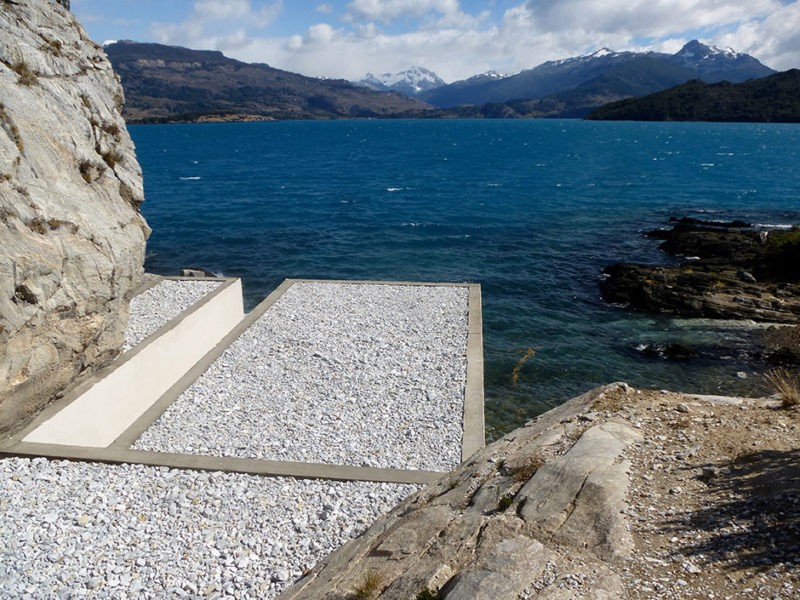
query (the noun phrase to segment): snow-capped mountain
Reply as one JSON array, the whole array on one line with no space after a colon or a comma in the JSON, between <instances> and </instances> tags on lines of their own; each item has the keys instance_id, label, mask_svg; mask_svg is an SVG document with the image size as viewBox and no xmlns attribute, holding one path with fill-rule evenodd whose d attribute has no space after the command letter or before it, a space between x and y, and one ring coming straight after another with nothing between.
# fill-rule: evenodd
<instances>
[{"instance_id":1,"label":"snow-capped mountain","mask_svg":"<svg viewBox=\"0 0 800 600\"><path fill-rule=\"evenodd\" d=\"M548 61L539 65L539 68L547 66L554 67L559 67L579 64L602 59L608 60L626 56L633 53L625 52L617 52L607 48L603 47L589 54L580 56Z\"/></svg>"},{"instance_id":2,"label":"snow-capped mountain","mask_svg":"<svg viewBox=\"0 0 800 600\"><path fill-rule=\"evenodd\" d=\"M407 70L396 73L386 73L379 75L369 73L356 84L380 91L396 91L405 95L414 96L420 93L446 84L436 73L423 67L413 66Z\"/></svg>"},{"instance_id":3,"label":"snow-capped mountain","mask_svg":"<svg viewBox=\"0 0 800 600\"><path fill-rule=\"evenodd\" d=\"M737 52L730 48L721 48L705 45L697 40L693 40L684 45L682 49L671 57L672 61L682 66L696 71L705 82L713 82L725 79L736 82L758 77L766 76L775 72L761 64L758 60L747 54Z\"/></svg>"},{"instance_id":4,"label":"snow-capped mountain","mask_svg":"<svg viewBox=\"0 0 800 600\"><path fill-rule=\"evenodd\" d=\"M722 49L718 47L705 45L697 40L692 40L685 45L679 52L674 55L675 60L687 65L691 65L695 66L704 63L715 61L727 61L736 60L743 56L731 48L726 48Z\"/></svg>"},{"instance_id":5,"label":"snow-capped mountain","mask_svg":"<svg viewBox=\"0 0 800 600\"><path fill-rule=\"evenodd\" d=\"M495 81L503 79L511 76L510 74L502 73L492 70L486 72L472 76L464 81L472 83L477 83L491 81Z\"/></svg>"},{"instance_id":6,"label":"snow-capped mountain","mask_svg":"<svg viewBox=\"0 0 800 600\"><path fill-rule=\"evenodd\" d=\"M739 82L772 74L774 71L749 55L707 46L693 39L674 55L655 52L617 52L607 48L601 48L587 55L549 61L514 75L494 80L473 78L438 87L420 94L421 99L437 107L450 107L462 105L478 106L489 103L502 103L520 99L539 99L559 95L559 101L565 102L565 95L581 95L599 103L627 97L644 95L680 84L693 79L700 79L708 83L724 80Z\"/></svg>"}]
</instances>

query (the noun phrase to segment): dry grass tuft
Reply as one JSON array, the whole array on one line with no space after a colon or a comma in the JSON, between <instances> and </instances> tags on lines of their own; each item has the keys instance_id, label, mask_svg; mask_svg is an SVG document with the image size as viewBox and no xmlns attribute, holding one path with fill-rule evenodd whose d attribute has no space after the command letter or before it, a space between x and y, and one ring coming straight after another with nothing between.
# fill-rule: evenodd
<instances>
[{"instance_id":1,"label":"dry grass tuft","mask_svg":"<svg viewBox=\"0 0 800 600\"><path fill-rule=\"evenodd\" d=\"M773 391L781 395L782 399L782 406L785 408L791 408L800 405L800 379L796 374L790 373L786 368L775 368L765 373L764 378Z\"/></svg>"},{"instance_id":2,"label":"dry grass tuft","mask_svg":"<svg viewBox=\"0 0 800 600\"><path fill-rule=\"evenodd\" d=\"M544 465L545 459L538 453L531 457L530 462L512 472L512 479L518 483L524 483L530 480L540 467Z\"/></svg>"},{"instance_id":3,"label":"dry grass tuft","mask_svg":"<svg viewBox=\"0 0 800 600\"><path fill-rule=\"evenodd\" d=\"M38 78L35 72L25 63L21 61L19 61L11 65L11 69L17 73L18 77L18 84L28 86L32 86L38 82Z\"/></svg>"},{"instance_id":4,"label":"dry grass tuft","mask_svg":"<svg viewBox=\"0 0 800 600\"><path fill-rule=\"evenodd\" d=\"M378 596L382 590L383 586L383 577L379 572L369 568L363 576L360 582L354 589L354 593L353 597L357 600L372 600Z\"/></svg>"}]
</instances>

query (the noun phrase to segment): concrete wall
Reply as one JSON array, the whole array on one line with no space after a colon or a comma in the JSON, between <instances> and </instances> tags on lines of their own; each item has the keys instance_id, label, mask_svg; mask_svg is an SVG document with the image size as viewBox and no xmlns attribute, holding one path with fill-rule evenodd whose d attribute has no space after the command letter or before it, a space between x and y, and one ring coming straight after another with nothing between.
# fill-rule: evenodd
<instances>
[{"instance_id":1,"label":"concrete wall","mask_svg":"<svg viewBox=\"0 0 800 600\"><path fill-rule=\"evenodd\" d=\"M22 441L104 448L108 446L134 421L163 395L193 366L237 325L244 317L241 283L239 279L228 281L180 316L167 324L90 381L73 396L69 404L24 437Z\"/></svg>"}]
</instances>

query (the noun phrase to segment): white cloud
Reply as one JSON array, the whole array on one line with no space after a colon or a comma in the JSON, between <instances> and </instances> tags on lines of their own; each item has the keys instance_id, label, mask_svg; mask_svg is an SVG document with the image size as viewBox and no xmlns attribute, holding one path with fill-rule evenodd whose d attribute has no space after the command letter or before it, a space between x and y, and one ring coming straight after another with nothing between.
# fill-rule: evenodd
<instances>
[{"instance_id":1,"label":"white cloud","mask_svg":"<svg viewBox=\"0 0 800 600\"><path fill-rule=\"evenodd\" d=\"M732 47L738 51L745 52L757 57L768 66L778 70L786 70L792 68L800 68L800 2L795 2L782 6L764 19L751 19L741 24L735 31L726 33L715 42L719 45Z\"/></svg>"},{"instance_id":2,"label":"white cloud","mask_svg":"<svg viewBox=\"0 0 800 600\"><path fill-rule=\"evenodd\" d=\"M232 47L242 47L241 35L248 37L246 26L262 28L274 22L282 11L282 0L276 0L254 10L250 0L195 0L191 14L181 23L167 23L155 22L151 25L151 29L158 40L165 43L182 44L192 47L206 49L228 49ZM231 26L235 31L228 31ZM206 44L201 47L196 44Z\"/></svg>"},{"instance_id":3,"label":"white cloud","mask_svg":"<svg viewBox=\"0 0 800 600\"><path fill-rule=\"evenodd\" d=\"M434 13L445 15L453 15L460 12L458 0L352 0L347 6L349 17L354 20L375 20L387 23L401 17L409 16L414 17L420 17Z\"/></svg>"},{"instance_id":4,"label":"white cloud","mask_svg":"<svg viewBox=\"0 0 800 600\"><path fill-rule=\"evenodd\" d=\"M432 69L449 82L492 69L511 73L536 66L544 61L583 54L603 46L618 50L656 50L675 53L690 38L751 53L773 68L800 67L800 0L751 0L747 3L734 0L591 0L523 0L491 18L489 1L473 12L465 11L458 0L351 0L341 21L320 22L278 38L259 37L248 29L259 20L268 22L280 12L281 2L268 3L264 8L254 9L255 0L233 0L229 2L198 0L190 17L178 24L157 26L160 41L196 47L218 49L240 60L263 62L306 75L358 79L368 72L395 72L418 64ZM332 1L315 7L317 15L338 12ZM313 4L307 13L314 14Z\"/></svg>"},{"instance_id":5,"label":"white cloud","mask_svg":"<svg viewBox=\"0 0 800 600\"><path fill-rule=\"evenodd\" d=\"M524 7L534 20L539 31L580 30L598 35L606 34L661 38L672 33L735 22L755 14L764 14L780 4L775 0L750 0L743 2L724 0L607 0L600 2L593 0L528 0Z\"/></svg>"}]
</instances>

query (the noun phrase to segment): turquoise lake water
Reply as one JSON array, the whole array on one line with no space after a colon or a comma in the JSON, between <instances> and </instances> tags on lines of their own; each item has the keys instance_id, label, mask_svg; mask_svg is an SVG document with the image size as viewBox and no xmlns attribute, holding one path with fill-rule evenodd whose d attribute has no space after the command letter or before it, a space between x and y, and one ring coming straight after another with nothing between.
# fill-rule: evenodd
<instances>
[{"instance_id":1,"label":"turquoise lake water","mask_svg":"<svg viewBox=\"0 0 800 600\"><path fill-rule=\"evenodd\" d=\"M668 217L688 215L717 219L739 218L763 224L800 223L800 125L672 123L630 123L541 120L519 121L352 121L130 126L144 173L146 200L142 210L154 231L148 243L147 269L171 275L188 265L243 279L248 310L287 277L480 282L483 290L486 412L491 437L593 386L622 379L635 386L711 393L753 393L761 390L758 374L766 368L750 355L750 328L730 324L633 314L601 302L596 281L603 266L616 261L669 262L641 232L665 225ZM680 362L645 357L636 348L644 344L672 341L690 344L700 352L697 358ZM517 383L512 382L514 367L530 347L536 354L521 366Z\"/></svg>"}]
</instances>

